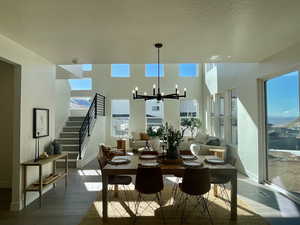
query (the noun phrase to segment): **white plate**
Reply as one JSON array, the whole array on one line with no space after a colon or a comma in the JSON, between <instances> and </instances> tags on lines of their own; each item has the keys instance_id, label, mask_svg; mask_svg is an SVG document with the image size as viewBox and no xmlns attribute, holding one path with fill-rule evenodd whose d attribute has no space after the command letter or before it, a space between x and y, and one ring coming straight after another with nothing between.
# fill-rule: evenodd
<instances>
[{"instance_id":1,"label":"white plate","mask_svg":"<svg viewBox=\"0 0 300 225\"><path fill-rule=\"evenodd\" d=\"M191 161L183 161L183 164L186 166L192 166L190 167L195 166L202 166L202 163Z\"/></svg>"},{"instance_id":2,"label":"white plate","mask_svg":"<svg viewBox=\"0 0 300 225\"><path fill-rule=\"evenodd\" d=\"M155 159L158 157L155 155L141 155L140 158L143 159Z\"/></svg>"},{"instance_id":3,"label":"white plate","mask_svg":"<svg viewBox=\"0 0 300 225\"><path fill-rule=\"evenodd\" d=\"M117 160L121 159L130 160L130 157L128 156L115 156L114 155L113 160Z\"/></svg>"},{"instance_id":4,"label":"white plate","mask_svg":"<svg viewBox=\"0 0 300 225\"><path fill-rule=\"evenodd\" d=\"M197 158L193 155L181 155L181 158L185 160L192 160Z\"/></svg>"},{"instance_id":5,"label":"white plate","mask_svg":"<svg viewBox=\"0 0 300 225\"><path fill-rule=\"evenodd\" d=\"M206 159L207 164L208 163L215 164L225 164L225 161L220 159Z\"/></svg>"},{"instance_id":6,"label":"white plate","mask_svg":"<svg viewBox=\"0 0 300 225\"><path fill-rule=\"evenodd\" d=\"M117 158L116 160L114 157L111 161L112 163L117 164L127 163L130 161L128 159L124 158Z\"/></svg>"},{"instance_id":7,"label":"white plate","mask_svg":"<svg viewBox=\"0 0 300 225\"><path fill-rule=\"evenodd\" d=\"M159 166L159 163L155 162L144 162L140 164L143 166L150 167L154 167Z\"/></svg>"}]
</instances>

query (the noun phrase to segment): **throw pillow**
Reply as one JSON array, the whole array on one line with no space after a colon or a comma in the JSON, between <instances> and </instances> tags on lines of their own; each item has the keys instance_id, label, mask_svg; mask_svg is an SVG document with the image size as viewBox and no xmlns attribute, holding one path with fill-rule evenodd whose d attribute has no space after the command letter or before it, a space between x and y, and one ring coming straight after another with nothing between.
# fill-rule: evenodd
<instances>
[{"instance_id":1,"label":"throw pillow","mask_svg":"<svg viewBox=\"0 0 300 225\"><path fill-rule=\"evenodd\" d=\"M149 140L149 137L147 133L140 133L140 138L141 140L145 140L145 141Z\"/></svg>"},{"instance_id":2,"label":"throw pillow","mask_svg":"<svg viewBox=\"0 0 300 225\"><path fill-rule=\"evenodd\" d=\"M220 146L220 142L219 138L213 137L209 137L208 141L207 141L206 145L209 145Z\"/></svg>"},{"instance_id":3,"label":"throw pillow","mask_svg":"<svg viewBox=\"0 0 300 225\"><path fill-rule=\"evenodd\" d=\"M200 132L199 132L195 138L195 141L198 143L202 143L203 144L207 143L208 139L209 136L207 134Z\"/></svg>"}]
</instances>

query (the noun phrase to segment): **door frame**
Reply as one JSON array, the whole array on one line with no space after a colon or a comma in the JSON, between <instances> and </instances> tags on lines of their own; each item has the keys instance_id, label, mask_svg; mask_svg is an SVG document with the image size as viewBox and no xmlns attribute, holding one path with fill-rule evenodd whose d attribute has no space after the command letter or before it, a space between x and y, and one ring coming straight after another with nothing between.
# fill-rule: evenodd
<instances>
[{"instance_id":1,"label":"door frame","mask_svg":"<svg viewBox=\"0 0 300 225\"><path fill-rule=\"evenodd\" d=\"M259 161L259 180L258 178L259 183L263 184L272 189L279 192L284 195L288 197L299 204L300 204L300 198L296 196L289 191L284 189L279 186L272 183L266 178L268 178L267 145L267 131L266 133L267 122L266 117L267 113L266 100L267 95L266 94L266 81L283 75L289 73L293 72L298 71L299 75L299 93L300 91L300 66L296 66L287 70L283 71L279 73L270 74L264 78L258 79L257 78L258 94L258 127ZM299 108L300 106L300 95L299 97Z\"/></svg>"}]
</instances>

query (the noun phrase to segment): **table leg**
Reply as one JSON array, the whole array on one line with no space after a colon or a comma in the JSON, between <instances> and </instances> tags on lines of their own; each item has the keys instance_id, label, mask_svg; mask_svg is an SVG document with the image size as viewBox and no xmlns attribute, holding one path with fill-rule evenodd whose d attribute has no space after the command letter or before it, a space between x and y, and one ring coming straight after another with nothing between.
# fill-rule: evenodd
<instances>
[{"instance_id":1,"label":"table leg","mask_svg":"<svg viewBox=\"0 0 300 225\"><path fill-rule=\"evenodd\" d=\"M43 188L42 173L42 165L39 165L39 194L40 208L42 207L42 192Z\"/></svg>"},{"instance_id":2,"label":"table leg","mask_svg":"<svg viewBox=\"0 0 300 225\"><path fill-rule=\"evenodd\" d=\"M102 191L102 199L103 221L106 222L107 222L108 216L108 201L107 197L108 183L108 177L104 172L102 175L102 182L103 186Z\"/></svg>"},{"instance_id":3,"label":"table leg","mask_svg":"<svg viewBox=\"0 0 300 225\"><path fill-rule=\"evenodd\" d=\"M218 195L218 187L215 183L213 186L214 196L217 197Z\"/></svg>"},{"instance_id":4,"label":"table leg","mask_svg":"<svg viewBox=\"0 0 300 225\"><path fill-rule=\"evenodd\" d=\"M54 176L56 173L56 162L54 159L53 163L53 167L52 172ZM56 183L53 183L53 187L55 188L56 187Z\"/></svg>"},{"instance_id":5,"label":"table leg","mask_svg":"<svg viewBox=\"0 0 300 225\"><path fill-rule=\"evenodd\" d=\"M235 170L231 177L231 220L236 221L237 219L237 173Z\"/></svg>"}]
</instances>

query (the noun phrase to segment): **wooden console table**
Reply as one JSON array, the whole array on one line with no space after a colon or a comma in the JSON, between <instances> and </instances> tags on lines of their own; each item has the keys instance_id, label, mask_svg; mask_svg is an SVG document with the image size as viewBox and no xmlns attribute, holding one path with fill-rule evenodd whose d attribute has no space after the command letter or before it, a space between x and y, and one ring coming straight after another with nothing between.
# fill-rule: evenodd
<instances>
[{"instance_id":1,"label":"wooden console table","mask_svg":"<svg viewBox=\"0 0 300 225\"><path fill-rule=\"evenodd\" d=\"M22 163L23 171L23 182L24 204L24 208L26 208L26 198L27 192L39 192L39 196L40 206L41 208L42 202L42 193L45 188L52 184L55 187L57 181L64 177L65 179L65 189L67 185L68 169L68 155L67 153L63 153L61 154L51 155L47 158L45 159L41 159L36 162L32 160ZM39 181L30 185L27 185L27 167L29 167L30 166L35 166L39 167ZM43 179L43 172L42 174L43 165L50 164L48 163L53 163L53 170L52 175L47 177ZM57 174L56 171L56 160L61 159L65 157L65 168L64 172Z\"/></svg>"}]
</instances>

